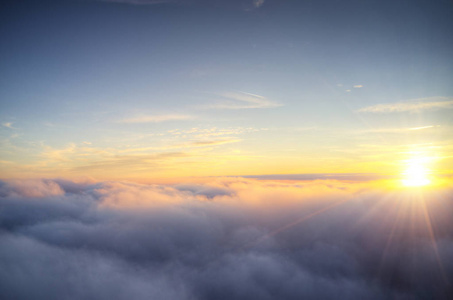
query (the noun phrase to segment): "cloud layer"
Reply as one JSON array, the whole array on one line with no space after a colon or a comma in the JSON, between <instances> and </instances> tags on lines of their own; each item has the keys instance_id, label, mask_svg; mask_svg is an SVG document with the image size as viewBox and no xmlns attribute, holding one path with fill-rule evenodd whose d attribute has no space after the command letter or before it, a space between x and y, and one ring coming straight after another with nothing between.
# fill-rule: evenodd
<instances>
[{"instance_id":1,"label":"cloud layer","mask_svg":"<svg viewBox=\"0 0 453 300\"><path fill-rule=\"evenodd\" d=\"M447 299L452 295L453 253L452 188L446 188L424 194L409 191L389 192L374 188L372 184L343 182L334 180L308 181L279 181L226 178L203 184L159 185L143 185L120 182L74 182L63 180L27 180L0 182L0 299L332 299Z\"/></svg>"}]
</instances>

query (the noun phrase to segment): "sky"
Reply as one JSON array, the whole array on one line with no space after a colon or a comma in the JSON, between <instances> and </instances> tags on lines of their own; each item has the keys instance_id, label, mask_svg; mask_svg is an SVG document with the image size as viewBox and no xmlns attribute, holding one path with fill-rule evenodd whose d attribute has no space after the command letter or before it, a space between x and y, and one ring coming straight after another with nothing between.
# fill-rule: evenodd
<instances>
[{"instance_id":1,"label":"sky","mask_svg":"<svg viewBox=\"0 0 453 300\"><path fill-rule=\"evenodd\" d=\"M386 1L358 0L338 1L244 0L222 1L194 0L151 1L129 0L62 0L58 1L6 1L2 3L0 27L0 144L1 178L79 178L87 176L101 180L130 180L138 182L174 181L178 178L216 176L243 176L283 174L370 173L397 175L403 173L408 161L422 157L433 174L451 174L453 169L453 59L453 41L450 34L453 27L453 7L450 1Z\"/></svg>"},{"instance_id":2,"label":"sky","mask_svg":"<svg viewBox=\"0 0 453 300\"><path fill-rule=\"evenodd\" d=\"M33 0L13 0L0 3L0 299L73 300L211 300L338 299L453 300L453 2L449 0Z\"/></svg>"}]
</instances>

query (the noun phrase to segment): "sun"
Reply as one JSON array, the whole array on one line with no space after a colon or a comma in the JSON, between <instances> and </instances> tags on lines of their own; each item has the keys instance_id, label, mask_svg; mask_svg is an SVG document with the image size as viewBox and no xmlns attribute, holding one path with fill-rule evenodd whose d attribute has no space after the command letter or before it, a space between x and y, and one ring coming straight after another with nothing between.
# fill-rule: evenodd
<instances>
[{"instance_id":1,"label":"sun","mask_svg":"<svg viewBox=\"0 0 453 300\"><path fill-rule=\"evenodd\" d=\"M430 171L426 167L426 159L420 158L414 158L407 161L407 168L404 174L404 178L402 181L403 185L409 187L417 187L429 185L432 181L428 178Z\"/></svg>"}]
</instances>

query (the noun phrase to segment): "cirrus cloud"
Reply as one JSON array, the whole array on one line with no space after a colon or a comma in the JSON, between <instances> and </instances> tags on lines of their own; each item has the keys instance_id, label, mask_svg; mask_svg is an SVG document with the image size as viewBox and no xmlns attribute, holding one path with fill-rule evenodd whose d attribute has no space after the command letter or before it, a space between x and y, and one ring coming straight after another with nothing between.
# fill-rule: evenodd
<instances>
[{"instance_id":1,"label":"cirrus cloud","mask_svg":"<svg viewBox=\"0 0 453 300\"><path fill-rule=\"evenodd\" d=\"M387 103L379 104L362 108L357 110L356 112L377 113L384 113L407 112L417 112L425 110L446 109L453 108L453 98L439 97L435 97L431 98L427 98L417 99L405 102Z\"/></svg>"},{"instance_id":2,"label":"cirrus cloud","mask_svg":"<svg viewBox=\"0 0 453 300\"><path fill-rule=\"evenodd\" d=\"M231 92L227 93L219 94L219 99L210 104L206 104L198 107L204 109L216 109L221 110L223 109L228 110L251 109L272 108L282 106L282 104L272 101L263 96L255 94L243 92Z\"/></svg>"},{"instance_id":3,"label":"cirrus cloud","mask_svg":"<svg viewBox=\"0 0 453 300\"><path fill-rule=\"evenodd\" d=\"M178 121L191 120L195 119L195 117L190 115L178 114L165 114L161 115L141 115L129 118L124 119L119 121L121 123L158 123L170 121Z\"/></svg>"}]
</instances>

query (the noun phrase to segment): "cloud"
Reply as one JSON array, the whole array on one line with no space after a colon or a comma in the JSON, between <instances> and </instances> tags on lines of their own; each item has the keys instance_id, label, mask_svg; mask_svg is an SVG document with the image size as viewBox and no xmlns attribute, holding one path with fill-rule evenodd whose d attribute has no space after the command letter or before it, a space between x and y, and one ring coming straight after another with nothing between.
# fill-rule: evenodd
<instances>
[{"instance_id":1,"label":"cloud","mask_svg":"<svg viewBox=\"0 0 453 300\"><path fill-rule=\"evenodd\" d=\"M422 130L436 127L440 127L439 125L435 126L436 125L428 125L430 126L415 127L407 129L412 131L416 130Z\"/></svg>"},{"instance_id":2,"label":"cloud","mask_svg":"<svg viewBox=\"0 0 453 300\"><path fill-rule=\"evenodd\" d=\"M217 140L213 140L197 141L193 142L189 145L188 146L194 147L198 147L213 146L227 144L233 143L237 143L243 141L240 139L221 139Z\"/></svg>"},{"instance_id":3,"label":"cloud","mask_svg":"<svg viewBox=\"0 0 453 300\"><path fill-rule=\"evenodd\" d=\"M201 0L92 0L97 1L113 3L117 3L133 5L152 5L170 3L175 3L187 5L203 5L208 6L219 7L224 8L225 7L242 9L247 11L260 8L265 2L265 0L233 0L223 1Z\"/></svg>"},{"instance_id":4,"label":"cloud","mask_svg":"<svg viewBox=\"0 0 453 300\"><path fill-rule=\"evenodd\" d=\"M14 197L39 198L47 197L52 196L59 196L64 194L64 192L61 188L55 181L49 180L40 180L24 179L22 180L10 180L7 185L6 183L0 187L0 196L4 196L6 195Z\"/></svg>"},{"instance_id":5,"label":"cloud","mask_svg":"<svg viewBox=\"0 0 453 300\"><path fill-rule=\"evenodd\" d=\"M12 129L16 129L17 128L13 127L13 123L9 122L5 122L7 123L3 123L2 126Z\"/></svg>"},{"instance_id":6,"label":"cloud","mask_svg":"<svg viewBox=\"0 0 453 300\"><path fill-rule=\"evenodd\" d=\"M237 127L221 128L213 127L201 128L196 127L188 129L174 129L167 131L170 135L186 136L190 136L199 139L213 138L211 137L217 138L223 136L235 135L239 135L256 132L266 130L262 128L259 129L250 127L247 128L243 127Z\"/></svg>"},{"instance_id":7,"label":"cloud","mask_svg":"<svg viewBox=\"0 0 453 300\"><path fill-rule=\"evenodd\" d=\"M105 179L104 175L113 176L118 176L125 173L137 175L146 172L149 174L157 170L161 171L166 168L172 165L177 161L179 166L183 163L179 160L192 156L190 153L174 150L181 147L150 147L121 149L91 147L90 145L85 145L79 146L75 144L70 144L64 148L54 148L47 146L44 147L44 151L40 154L40 159L36 161L33 165L29 165L28 173L43 174L55 173L58 169L58 173L64 175L70 173L74 176L81 176L86 175L88 171L91 176L100 176Z\"/></svg>"},{"instance_id":8,"label":"cloud","mask_svg":"<svg viewBox=\"0 0 453 300\"><path fill-rule=\"evenodd\" d=\"M447 109L453 108L453 102L452 98L435 97L437 98L430 98L416 99L411 101L405 102L389 103L379 104L362 108L356 111L358 112L381 113L407 112L419 112L424 110ZM444 100L442 101L431 101L433 100Z\"/></svg>"},{"instance_id":9,"label":"cloud","mask_svg":"<svg viewBox=\"0 0 453 300\"><path fill-rule=\"evenodd\" d=\"M361 88L364 86L362 85L354 85L353 88Z\"/></svg>"},{"instance_id":10,"label":"cloud","mask_svg":"<svg viewBox=\"0 0 453 300\"><path fill-rule=\"evenodd\" d=\"M92 158L86 159L82 157L71 157L67 163L61 164L67 167L70 166L70 172L81 173L89 171L98 173L108 171L110 176L111 175L129 171L133 173L149 172L155 170L160 170L166 167L166 165L169 161L187 157L191 155L183 152L163 152L161 153L144 153L128 155L100 156L100 159L96 159Z\"/></svg>"},{"instance_id":11,"label":"cloud","mask_svg":"<svg viewBox=\"0 0 453 300\"><path fill-rule=\"evenodd\" d=\"M199 108L204 109L224 109L229 110L246 109L269 108L278 107L283 105L270 100L262 96L254 94L243 92L239 92L237 93L225 93L220 95L222 99L214 103L200 106Z\"/></svg>"},{"instance_id":12,"label":"cloud","mask_svg":"<svg viewBox=\"0 0 453 300\"><path fill-rule=\"evenodd\" d=\"M177 144L161 147L153 147L131 148L125 149L118 152L120 153L127 153L140 152L161 151L165 151L177 149L191 148L206 147L216 146L221 145L241 142L241 139L219 139L215 140L203 140L187 142L188 143Z\"/></svg>"},{"instance_id":13,"label":"cloud","mask_svg":"<svg viewBox=\"0 0 453 300\"><path fill-rule=\"evenodd\" d=\"M426 130L427 132L431 131L425 129L438 129L442 127L439 125L427 125L429 126L413 127L400 127L380 128L375 128L360 130L358 132L363 134L376 133L381 133L406 134L409 132L412 132Z\"/></svg>"},{"instance_id":14,"label":"cloud","mask_svg":"<svg viewBox=\"0 0 453 300\"><path fill-rule=\"evenodd\" d=\"M244 159L244 155L235 154L229 156L224 154L234 151L227 146L242 141L247 138L240 135L248 135L264 129L259 129L248 127L229 127L225 128L207 127L194 127L186 129L175 129L142 135L131 133L126 135L121 132L116 136L108 141L108 146L102 145L98 142L85 141L67 144L63 147L55 148L45 144L32 145L34 152L16 147L9 139L0 140L6 158L11 152L17 155L0 161L3 167L3 178L41 177L48 177L58 173L62 176L74 177L88 174L101 179L126 178L123 174L128 174L127 179L150 176L167 176L173 170L187 168L188 173L191 169L193 164L215 165L229 162L235 159ZM28 157L25 162L17 154Z\"/></svg>"},{"instance_id":15,"label":"cloud","mask_svg":"<svg viewBox=\"0 0 453 300\"><path fill-rule=\"evenodd\" d=\"M158 123L170 121L192 120L196 117L188 115L171 114L167 114L169 115L142 115L134 117L121 120L120 123Z\"/></svg>"},{"instance_id":16,"label":"cloud","mask_svg":"<svg viewBox=\"0 0 453 300\"><path fill-rule=\"evenodd\" d=\"M415 191L385 191L370 183L354 183L332 180L299 181L257 180L241 178L214 178L206 183L170 185L144 185L121 182L72 182L64 180L0 181L0 298L7 299L289 299L452 299L453 253L452 186L419 193Z\"/></svg>"},{"instance_id":17,"label":"cloud","mask_svg":"<svg viewBox=\"0 0 453 300\"><path fill-rule=\"evenodd\" d=\"M253 3L256 8L258 8L262 6L264 4L265 0L253 0Z\"/></svg>"},{"instance_id":18,"label":"cloud","mask_svg":"<svg viewBox=\"0 0 453 300\"><path fill-rule=\"evenodd\" d=\"M182 2L179 0L94 0L97 1L106 2L119 3L135 5L150 5L167 3L171 3Z\"/></svg>"},{"instance_id":19,"label":"cloud","mask_svg":"<svg viewBox=\"0 0 453 300\"><path fill-rule=\"evenodd\" d=\"M246 178L250 178L266 180L296 180L301 181L324 180L328 179L335 180L341 180L364 181L368 181L382 179L387 179L392 178L392 176L376 174L374 173L317 173L313 174L286 174L264 175L257 175L243 176Z\"/></svg>"}]
</instances>

